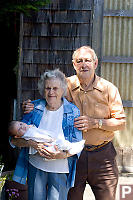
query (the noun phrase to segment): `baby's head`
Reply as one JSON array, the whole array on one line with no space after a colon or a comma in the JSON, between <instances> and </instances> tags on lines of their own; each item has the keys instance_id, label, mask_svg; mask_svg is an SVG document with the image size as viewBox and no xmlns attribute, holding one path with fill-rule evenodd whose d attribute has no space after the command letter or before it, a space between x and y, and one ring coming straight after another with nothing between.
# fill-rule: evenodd
<instances>
[{"instance_id":1,"label":"baby's head","mask_svg":"<svg viewBox=\"0 0 133 200\"><path fill-rule=\"evenodd\" d=\"M27 123L16 121L11 121L8 128L9 135L16 137L20 137L24 135L24 133L28 130L29 126L30 125L25 124Z\"/></svg>"}]
</instances>

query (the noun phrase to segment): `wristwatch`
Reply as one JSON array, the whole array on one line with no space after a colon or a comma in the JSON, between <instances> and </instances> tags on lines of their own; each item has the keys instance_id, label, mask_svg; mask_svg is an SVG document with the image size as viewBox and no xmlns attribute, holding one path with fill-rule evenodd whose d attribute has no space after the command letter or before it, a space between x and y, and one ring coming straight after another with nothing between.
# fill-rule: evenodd
<instances>
[{"instance_id":1,"label":"wristwatch","mask_svg":"<svg viewBox=\"0 0 133 200\"><path fill-rule=\"evenodd\" d=\"M100 130L103 124L103 122L101 118L98 122L98 127Z\"/></svg>"}]
</instances>

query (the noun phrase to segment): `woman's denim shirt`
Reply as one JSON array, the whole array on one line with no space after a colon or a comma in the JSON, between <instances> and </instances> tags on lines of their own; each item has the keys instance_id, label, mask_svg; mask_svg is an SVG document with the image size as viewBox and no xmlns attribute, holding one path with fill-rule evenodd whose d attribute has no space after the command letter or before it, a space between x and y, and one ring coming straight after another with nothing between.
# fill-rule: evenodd
<instances>
[{"instance_id":1,"label":"woman's denim shirt","mask_svg":"<svg viewBox=\"0 0 133 200\"><path fill-rule=\"evenodd\" d=\"M70 142L77 142L81 140L82 140L82 132L75 128L74 125L74 118L76 118L80 116L80 112L78 108L73 104L69 102L64 98L63 99L64 110L63 117L62 126L65 139L69 141ZM13 180L20 183L25 184L26 182L27 175L28 169L28 148L21 148L20 154L19 155L14 173ZM44 99L40 99L32 102L34 105L34 110L28 114L25 114L22 121L28 124L33 124L37 127L39 126L41 118L42 118L44 109L46 105L46 101ZM76 163L78 158L80 154L76 155L75 155L68 158L69 172L67 181L67 185L69 188L74 186L75 177L76 169Z\"/></svg>"}]
</instances>

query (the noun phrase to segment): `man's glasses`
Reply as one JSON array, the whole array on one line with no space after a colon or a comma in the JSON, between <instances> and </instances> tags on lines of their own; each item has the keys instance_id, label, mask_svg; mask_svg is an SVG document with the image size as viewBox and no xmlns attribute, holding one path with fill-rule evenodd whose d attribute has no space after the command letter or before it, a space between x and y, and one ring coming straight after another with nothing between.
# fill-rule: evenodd
<instances>
[{"instance_id":1,"label":"man's glasses","mask_svg":"<svg viewBox=\"0 0 133 200\"><path fill-rule=\"evenodd\" d=\"M93 60L89 59L77 59L76 62L77 64L81 64L85 63L88 64L93 62Z\"/></svg>"}]
</instances>

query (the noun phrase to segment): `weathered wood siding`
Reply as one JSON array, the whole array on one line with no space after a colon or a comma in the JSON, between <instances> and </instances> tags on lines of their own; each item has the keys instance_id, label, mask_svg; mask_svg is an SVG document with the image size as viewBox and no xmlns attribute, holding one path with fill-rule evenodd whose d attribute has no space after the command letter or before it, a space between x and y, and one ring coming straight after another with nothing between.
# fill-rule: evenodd
<instances>
[{"instance_id":1,"label":"weathered wood siding","mask_svg":"<svg viewBox=\"0 0 133 200\"><path fill-rule=\"evenodd\" d=\"M115 84L118 88L120 92L127 117L127 125L126 130L119 132L115 134L114 144L118 149L118 157L119 165L123 164L123 169L125 168L130 171L133 171L133 88L132 90L133 84L133 33L132 35L133 27L133 0L104 0L104 9L103 32L103 39L102 52L103 56L101 70L101 76Z\"/></svg>"},{"instance_id":2,"label":"weathered wood siding","mask_svg":"<svg viewBox=\"0 0 133 200\"><path fill-rule=\"evenodd\" d=\"M29 98L32 99L36 99L40 97L38 92L37 85L38 80L41 74L47 69L59 68L68 76L75 74L72 64L72 54L75 49L83 45L91 45L96 51L100 61L101 57L102 18L103 0L75 0L77 1L69 0L51 0L51 3L47 6L41 9L36 13L32 13L31 17L21 16L20 35L20 53L18 83L18 111L20 114L21 102L24 100Z\"/></svg>"}]
</instances>

